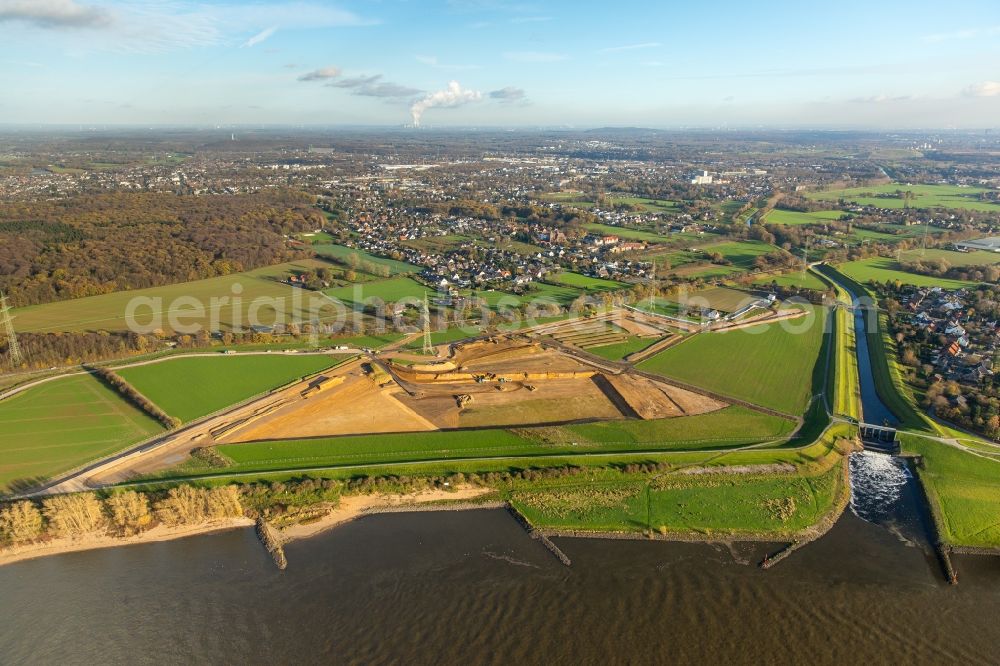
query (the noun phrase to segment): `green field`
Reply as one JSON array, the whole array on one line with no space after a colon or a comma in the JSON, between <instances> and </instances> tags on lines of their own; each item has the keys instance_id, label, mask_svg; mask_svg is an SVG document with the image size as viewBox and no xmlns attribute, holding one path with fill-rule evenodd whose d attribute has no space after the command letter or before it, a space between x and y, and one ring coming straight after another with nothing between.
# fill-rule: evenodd
<instances>
[{"instance_id":1,"label":"green field","mask_svg":"<svg viewBox=\"0 0 1000 666\"><path fill-rule=\"evenodd\" d=\"M841 211L824 211L802 212L777 209L773 209L764 216L763 222L767 224L792 225L819 224L842 219L846 214Z\"/></svg>"},{"instance_id":2,"label":"green field","mask_svg":"<svg viewBox=\"0 0 1000 666\"><path fill-rule=\"evenodd\" d=\"M920 479L924 483L929 495L938 508L941 536L952 545L995 547L1000 543L1000 460L982 457L967 453L938 442L911 435L901 435L904 451L923 455L925 469L920 470Z\"/></svg>"},{"instance_id":3,"label":"green field","mask_svg":"<svg viewBox=\"0 0 1000 666\"><path fill-rule=\"evenodd\" d=\"M786 287L801 288L820 291L825 291L828 287L811 272L807 271L791 273L776 276L772 275L762 276L755 279L752 284L768 287L774 283L782 287Z\"/></svg>"},{"instance_id":4,"label":"green field","mask_svg":"<svg viewBox=\"0 0 1000 666\"><path fill-rule=\"evenodd\" d=\"M626 288L630 285L616 281L587 276L573 272L563 272L549 278L553 282L591 292L595 292Z\"/></svg>"},{"instance_id":5,"label":"green field","mask_svg":"<svg viewBox=\"0 0 1000 666\"><path fill-rule=\"evenodd\" d=\"M655 243L661 243L667 240L668 237L650 231L628 227L617 226L598 223L588 223L583 225L586 230L597 234L612 235L631 240L645 241Z\"/></svg>"},{"instance_id":6,"label":"green field","mask_svg":"<svg viewBox=\"0 0 1000 666\"><path fill-rule=\"evenodd\" d=\"M422 300L425 294L433 296L434 290L408 277L399 277L384 280L335 288L323 291L327 295L348 304L359 304L368 299L380 299L386 303L395 302L405 298Z\"/></svg>"},{"instance_id":7,"label":"green field","mask_svg":"<svg viewBox=\"0 0 1000 666\"><path fill-rule=\"evenodd\" d=\"M631 206L642 212L651 213L677 212L678 210L676 202L668 200L661 200L639 197L608 196L607 199L612 206L624 204Z\"/></svg>"},{"instance_id":8,"label":"green field","mask_svg":"<svg viewBox=\"0 0 1000 666\"><path fill-rule=\"evenodd\" d=\"M163 330L172 331L169 319L172 312L181 325L199 324L208 326L214 313L222 328L247 327L251 324L248 315L252 307L257 313L259 323L267 325L274 322L275 304L289 315L308 320L321 311L322 301L317 294L278 282L292 272L330 265L323 262L304 260L297 262L277 265L248 272L160 287L120 292L21 308L14 310L17 329L22 332L127 330L126 311L131 300L139 298L153 300L134 311L137 323L144 326L153 322L155 314L161 321ZM179 297L192 298L205 307L200 316L191 316L192 309L188 304L176 303ZM232 299L212 306L212 298L234 299L236 295L240 300L237 307ZM263 301L255 307L253 300L259 298ZM310 303L310 296L317 302Z\"/></svg>"},{"instance_id":9,"label":"green field","mask_svg":"<svg viewBox=\"0 0 1000 666\"><path fill-rule=\"evenodd\" d=\"M404 262L382 257L378 257L357 249L335 244L315 244L312 249L318 254L345 263L349 261L348 256L357 256L359 263L371 263L389 268L391 274L405 274L418 272L420 267Z\"/></svg>"},{"instance_id":10,"label":"green field","mask_svg":"<svg viewBox=\"0 0 1000 666\"><path fill-rule=\"evenodd\" d=\"M329 367L337 362L337 358L324 355L243 355L227 356L219 355L171 359L151 364L117 369L118 374L170 415L187 422L201 417Z\"/></svg>"},{"instance_id":11,"label":"green field","mask_svg":"<svg viewBox=\"0 0 1000 666\"><path fill-rule=\"evenodd\" d=\"M118 451L164 430L157 422L133 406L95 377L88 374L55 379L0 401L0 490L19 488L69 470L87 462Z\"/></svg>"},{"instance_id":12,"label":"green field","mask_svg":"<svg viewBox=\"0 0 1000 666\"><path fill-rule=\"evenodd\" d=\"M903 209L907 203L900 197L885 197L900 191L908 191L913 193L914 197L909 203L910 208L923 209L934 208L961 209L985 212L1000 212L1000 205L979 199L978 194L989 191L984 188L947 185L908 185L893 183L893 184L817 192L806 195L811 199L829 201L842 199L860 204L886 208Z\"/></svg>"},{"instance_id":13,"label":"green field","mask_svg":"<svg viewBox=\"0 0 1000 666\"><path fill-rule=\"evenodd\" d=\"M583 482L573 478L517 484L509 494L509 502L534 525L541 528L636 532L647 530L663 533L676 532L766 534L787 534L813 525L833 508L839 484L838 469L812 476L794 474L774 475L716 475L706 478L677 475L662 475L652 479L639 475L615 475L609 472L592 474L593 478Z\"/></svg>"},{"instance_id":14,"label":"green field","mask_svg":"<svg viewBox=\"0 0 1000 666\"><path fill-rule=\"evenodd\" d=\"M736 407L730 407L715 413L671 419L612 422L563 427L526 428L515 431L500 429L484 429L472 431L439 431L398 434L381 434L221 445L218 450L233 461L233 465L225 469L226 473L362 464L377 464L479 457L494 458L589 453L628 453L636 451L666 451L696 448L723 449L787 436L794 423Z\"/></svg>"},{"instance_id":15,"label":"green field","mask_svg":"<svg viewBox=\"0 0 1000 666\"><path fill-rule=\"evenodd\" d=\"M675 317L679 317L697 321L701 319L700 312L703 308L707 310L715 309L725 313L734 312L754 301L759 300L761 295L726 287L711 287L706 289L688 292L683 291L663 298L655 298L651 309L648 301L643 301L636 304L639 309Z\"/></svg>"},{"instance_id":16,"label":"green field","mask_svg":"<svg viewBox=\"0 0 1000 666\"><path fill-rule=\"evenodd\" d=\"M934 248L924 250L920 249L907 250L900 253L900 260L904 262L912 262L919 261L926 263L943 260L952 266L967 266L974 265L978 266L1000 264L1000 253L979 250L972 252L959 252Z\"/></svg>"},{"instance_id":17,"label":"green field","mask_svg":"<svg viewBox=\"0 0 1000 666\"><path fill-rule=\"evenodd\" d=\"M895 259L880 257L849 262L839 265L837 269L852 279L862 284L872 281L881 282L894 281L898 280L905 284L930 287L938 286L947 289L958 289L974 285L974 283L946 278L921 275L902 271Z\"/></svg>"},{"instance_id":18,"label":"green field","mask_svg":"<svg viewBox=\"0 0 1000 666\"><path fill-rule=\"evenodd\" d=\"M808 329L800 333L778 324L763 325L730 331L700 333L640 363L640 369L670 377L791 414L802 414L811 398L813 372L822 342L826 313L824 309L811 308L809 316L785 322L790 327Z\"/></svg>"},{"instance_id":19,"label":"green field","mask_svg":"<svg viewBox=\"0 0 1000 666\"><path fill-rule=\"evenodd\" d=\"M731 241L712 243L696 248L701 251L700 259L706 260L710 254L718 253L730 263L726 265L684 265L674 272L684 277L697 277L705 279L724 277L733 273L752 269L756 257L777 251L775 247L759 241L750 241Z\"/></svg>"}]
</instances>

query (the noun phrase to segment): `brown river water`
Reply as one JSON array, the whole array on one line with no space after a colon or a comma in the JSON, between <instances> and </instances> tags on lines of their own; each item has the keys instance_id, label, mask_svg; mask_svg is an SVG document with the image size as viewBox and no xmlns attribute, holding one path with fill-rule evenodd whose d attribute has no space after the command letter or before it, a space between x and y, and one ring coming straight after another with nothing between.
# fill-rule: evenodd
<instances>
[{"instance_id":1,"label":"brown river water","mask_svg":"<svg viewBox=\"0 0 1000 666\"><path fill-rule=\"evenodd\" d=\"M575 664L610 663L930 663L1000 664L1000 557L956 556L961 584L949 587L922 541L904 468L885 458L855 460L855 478L876 479L867 485L856 480L855 504L827 535L766 572L755 566L774 545L739 546L588 539L555 539L572 560L571 568L561 564L502 510L374 515L287 547L289 569L278 572L250 529L180 540L50 557L0 567L0 664L380 663L433 664L502 663Z\"/></svg>"}]
</instances>

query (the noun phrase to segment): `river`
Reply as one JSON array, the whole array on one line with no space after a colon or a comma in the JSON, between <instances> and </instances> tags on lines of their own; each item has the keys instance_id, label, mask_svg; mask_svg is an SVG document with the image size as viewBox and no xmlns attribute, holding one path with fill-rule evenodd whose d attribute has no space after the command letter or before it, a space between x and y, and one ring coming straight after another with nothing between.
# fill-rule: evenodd
<instances>
[{"instance_id":1,"label":"river","mask_svg":"<svg viewBox=\"0 0 1000 666\"><path fill-rule=\"evenodd\" d=\"M893 530L867 522L849 510L829 534L765 572L755 565L772 547L578 539L557 539L574 563L567 569L501 510L370 516L287 548L289 569L278 572L250 529L179 540L42 558L1 567L0 662L6 664L181 663L443 663L750 662L830 664L906 660L912 663L995 663L1000 633L1000 558L956 557L963 581L958 587L945 584L933 559Z\"/></svg>"}]
</instances>

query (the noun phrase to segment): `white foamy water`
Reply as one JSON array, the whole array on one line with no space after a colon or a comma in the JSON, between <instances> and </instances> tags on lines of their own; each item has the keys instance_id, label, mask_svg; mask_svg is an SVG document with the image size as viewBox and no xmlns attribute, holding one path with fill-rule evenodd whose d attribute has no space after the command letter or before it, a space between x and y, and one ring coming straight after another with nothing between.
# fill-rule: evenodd
<instances>
[{"instance_id":1,"label":"white foamy water","mask_svg":"<svg viewBox=\"0 0 1000 666\"><path fill-rule=\"evenodd\" d=\"M911 477L910 472L903 462L889 455L868 451L853 453L850 458L851 508L855 515L871 523L881 524L889 518L901 496L903 487Z\"/></svg>"}]
</instances>

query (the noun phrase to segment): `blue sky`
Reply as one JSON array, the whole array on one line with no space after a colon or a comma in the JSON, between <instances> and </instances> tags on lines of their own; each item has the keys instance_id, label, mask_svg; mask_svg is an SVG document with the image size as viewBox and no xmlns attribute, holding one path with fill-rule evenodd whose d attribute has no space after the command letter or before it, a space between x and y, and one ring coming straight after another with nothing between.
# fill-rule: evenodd
<instances>
[{"instance_id":1,"label":"blue sky","mask_svg":"<svg viewBox=\"0 0 1000 666\"><path fill-rule=\"evenodd\" d=\"M403 124L419 120L424 126L752 126L983 127L1000 125L1000 3L993 1L821 3L789 2L544 2L489 0L389 0L214 2L175 0L0 0L0 123Z\"/></svg>"}]
</instances>

